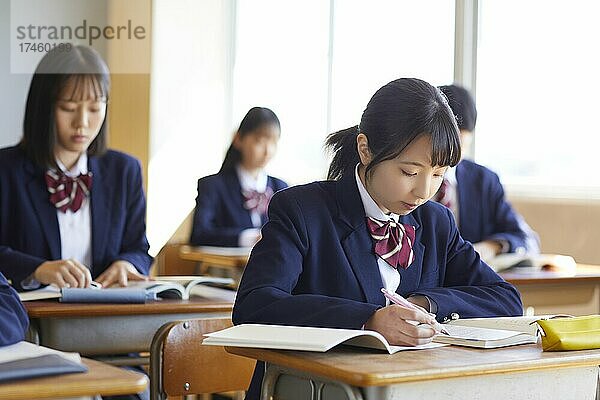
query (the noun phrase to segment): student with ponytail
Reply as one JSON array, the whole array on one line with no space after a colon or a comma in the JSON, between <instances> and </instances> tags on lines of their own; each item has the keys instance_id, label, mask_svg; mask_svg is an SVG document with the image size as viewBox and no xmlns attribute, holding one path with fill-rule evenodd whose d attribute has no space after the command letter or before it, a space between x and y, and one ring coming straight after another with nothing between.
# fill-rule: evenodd
<instances>
[{"instance_id":1,"label":"student with ponytail","mask_svg":"<svg viewBox=\"0 0 600 400\"><path fill-rule=\"evenodd\" d=\"M260 237L260 229L267 220L267 207L273 193L288 186L285 182L277 178L267 175L264 169L275 154L280 134L280 121L272 110L262 107L251 108L241 122L218 173L202 178L198 182L198 192L190 241L193 245L225 246L230 247L254 245Z\"/></svg>"},{"instance_id":2,"label":"student with ponytail","mask_svg":"<svg viewBox=\"0 0 600 400\"><path fill-rule=\"evenodd\" d=\"M326 144L333 154L327 181L311 183L281 191L274 196L269 207L269 221L263 228L261 241L254 247L240 284L233 313L234 324L257 323L377 330L393 345L424 345L432 340L437 322L456 317L483 317L522 315L522 306L518 291L482 262L470 243L464 241L459 234L450 210L429 200L436 192L448 167L458 164L461 155L458 128L446 99L438 89L419 79L399 79L384 86L374 94L363 113L359 126L335 133L328 137ZM398 293L420 308L416 310L389 303L381 292L382 288ZM248 398L257 398L263 369L261 364L256 369Z\"/></svg>"}]
</instances>

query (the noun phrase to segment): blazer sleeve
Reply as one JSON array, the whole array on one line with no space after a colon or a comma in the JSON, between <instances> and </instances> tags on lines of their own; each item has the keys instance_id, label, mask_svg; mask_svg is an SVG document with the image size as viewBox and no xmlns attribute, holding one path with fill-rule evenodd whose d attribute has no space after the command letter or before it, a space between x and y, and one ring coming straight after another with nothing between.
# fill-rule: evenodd
<instances>
[{"instance_id":1,"label":"blazer sleeve","mask_svg":"<svg viewBox=\"0 0 600 400\"><path fill-rule=\"evenodd\" d=\"M434 301L437 307L437 319L442 320L449 319L452 313L457 313L462 318L489 316L517 316L523 313L522 304L519 293L514 286L504 280L482 261L470 243L463 240L458 231L451 212L446 209L447 223L449 230L446 252L446 263L441 280L441 287L421 289L413 294L426 295L430 300ZM442 258L443 254L437 257Z\"/></svg>"},{"instance_id":2,"label":"blazer sleeve","mask_svg":"<svg viewBox=\"0 0 600 400\"><path fill-rule=\"evenodd\" d=\"M308 254L310 238L307 233L306 221L298 203L286 190L273 195L269 209L269 220L262 230L262 238L253 249L239 288L233 312L233 324L252 323L259 323L356 329L360 329L370 317L380 306L359 301L316 294L303 294L293 292L303 271L303 262L306 257L319 257L313 253Z\"/></svg>"},{"instance_id":3,"label":"blazer sleeve","mask_svg":"<svg viewBox=\"0 0 600 400\"><path fill-rule=\"evenodd\" d=\"M9 345L24 340L25 334L28 328L29 323L27 314L15 291L8 283L4 276L0 272L0 346Z\"/></svg>"},{"instance_id":4,"label":"blazer sleeve","mask_svg":"<svg viewBox=\"0 0 600 400\"><path fill-rule=\"evenodd\" d=\"M224 201L219 194L214 182L206 178L198 179L196 203L194 214L192 230L190 238L190 244L195 245L237 247L240 233L245 229L238 227L217 227L215 222L218 218L218 212L219 202Z\"/></svg>"},{"instance_id":5,"label":"blazer sleeve","mask_svg":"<svg viewBox=\"0 0 600 400\"><path fill-rule=\"evenodd\" d=\"M493 219L494 227L492 234L483 240L491 240L508 243L507 252L516 252L520 249L535 253L539 252L539 240L537 234L527 225L523 219L512 207L506 199L503 187L497 175L492 173L489 190L489 202L494 213Z\"/></svg>"},{"instance_id":6,"label":"blazer sleeve","mask_svg":"<svg viewBox=\"0 0 600 400\"><path fill-rule=\"evenodd\" d=\"M128 186L127 201L127 208L125 228L121 245L120 252L111 263L118 260L124 260L132 263L141 274L148 275L153 258L148 254L149 244L146 235L146 202L143 188L141 168L139 162L135 161L133 166L128 171L128 179L130 183Z\"/></svg>"}]
</instances>

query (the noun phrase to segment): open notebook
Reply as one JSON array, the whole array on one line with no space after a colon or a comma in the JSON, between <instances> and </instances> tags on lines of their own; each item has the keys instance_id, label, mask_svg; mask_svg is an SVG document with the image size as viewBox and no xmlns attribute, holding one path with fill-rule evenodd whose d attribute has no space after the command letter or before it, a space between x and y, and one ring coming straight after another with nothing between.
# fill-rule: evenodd
<instances>
[{"instance_id":1,"label":"open notebook","mask_svg":"<svg viewBox=\"0 0 600 400\"><path fill-rule=\"evenodd\" d=\"M401 350L414 350L437 347L441 344L448 344L481 348L493 348L532 343L536 343L538 340L536 320L547 318L549 316L535 316L531 317L516 317L482 318L458 320L444 326L450 335L438 334L430 345L415 347L391 346L380 333L372 331L273 325L249 324L238 325L218 332L207 334L202 344L209 345L281 349L325 352L336 346L342 344L384 350L391 354Z\"/></svg>"},{"instance_id":2,"label":"open notebook","mask_svg":"<svg viewBox=\"0 0 600 400\"><path fill-rule=\"evenodd\" d=\"M575 272L577 265L573 257L564 255L554 254L531 254L505 253L496 256L487 262L494 271L499 272L507 270L523 273L534 272L546 269L563 272Z\"/></svg>"},{"instance_id":3,"label":"open notebook","mask_svg":"<svg viewBox=\"0 0 600 400\"><path fill-rule=\"evenodd\" d=\"M396 346L390 345L382 335L375 331L307 327L275 325L249 324L244 324L207 334L202 344L207 345L263 348L325 352L341 344L386 351L390 354L405 350L412 350L439 347L444 345L435 343L414 347Z\"/></svg>"}]
</instances>

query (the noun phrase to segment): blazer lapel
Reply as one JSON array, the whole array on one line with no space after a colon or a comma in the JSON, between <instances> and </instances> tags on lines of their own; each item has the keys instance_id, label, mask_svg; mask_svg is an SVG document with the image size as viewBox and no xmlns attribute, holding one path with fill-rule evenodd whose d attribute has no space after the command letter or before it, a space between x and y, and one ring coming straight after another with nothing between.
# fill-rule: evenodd
<instances>
[{"instance_id":1,"label":"blazer lapel","mask_svg":"<svg viewBox=\"0 0 600 400\"><path fill-rule=\"evenodd\" d=\"M342 238L342 246L350 264L360 284L367 302L373 304L385 305L385 299L380 290L383 286L376 257L373 252L373 243L366 226L365 212L356 183L354 173L348 173L337 182L336 189L336 194L338 206L338 218L348 226L348 233Z\"/></svg>"},{"instance_id":2,"label":"blazer lapel","mask_svg":"<svg viewBox=\"0 0 600 400\"><path fill-rule=\"evenodd\" d=\"M99 167L99 163L97 157L89 157L88 166L93 175L93 180L91 194L91 201L90 205L91 209L92 253L92 272L96 268L101 268L101 265L107 240L106 236L108 231L110 218L108 202L108 194L106 178Z\"/></svg>"},{"instance_id":3,"label":"blazer lapel","mask_svg":"<svg viewBox=\"0 0 600 400\"><path fill-rule=\"evenodd\" d=\"M410 225L415 226L415 242L413 245L413 249L414 259L411 265L407 269L399 268L398 269L401 278L397 292L403 295L410 294L416 290L420 282L421 277L424 252L424 246L421 242L420 238L421 234L420 225L411 213L400 217L400 222Z\"/></svg>"},{"instance_id":4,"label":"blazer lapel","mask_svg":"<svg viewBox=\"0 0 600 400\"><path fill-rule=\"evenodd\" d=\"M31 178L27 184L28 193L32 204L38 218L39 224L48 244L50 255L52 260L57 260L61 258L61 249L60 234L56 209L49 200L49 195L47 191L45 182L41 178L43 173L41 169L37 168L29 162L25 161L24 169L29 173Z\"/></svg>"},{"instance_id":5,"label":"blazer lapel","mask_svg":"<svg viewBox=\"0 0 600 400\"><path fill-rule=\"evenodd\" d=\"M225 184L226 188L229 190L229 194L232 201L236 205L235 209L240 209L244 211L237 216L241 219L239 221L240 225L249 226L253 225L251 217L249 211L245 209L243 205L244 201L241 185L236 171L237 170L233 169L224 174Z\"/></svg>"}]
</instances>

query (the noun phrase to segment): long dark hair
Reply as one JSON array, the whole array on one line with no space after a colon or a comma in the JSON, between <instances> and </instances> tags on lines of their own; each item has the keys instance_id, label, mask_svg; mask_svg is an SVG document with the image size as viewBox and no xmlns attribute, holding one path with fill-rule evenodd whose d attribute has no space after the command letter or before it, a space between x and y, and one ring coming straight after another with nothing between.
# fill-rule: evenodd
<instances>
[{"instance_id":1,"label":"long dark hair","mask_svg":"<svg viewBox=\"0 0 600 400\"><path fill-rule=\"evenodd\" d=\"M72 79L74 86L72 97L78 93L85 93L85 87L91 84L94 90L96 98L108 101L110 86L110 77L107 65L96 51L88 47L82 46L72 46L69 52L58 46L46 54L40 61L32 78L28 94L24 118L23 136L19 144L26 154L34 163L43 168L56 167L54 151L57 136L55 114L55 105L61 92ZM98 134L88 148L87 153L91 155L101 155L106 151L107 115Z\"/></svg>"},{"instance_id":2,"label":"long dark hair","mask_svg":"<svg viewBox=\"0 0 600 400\"><path fill-rule=\"evenodd\" d=\"M236 134L241 138L265 125L275 125L280 131L281 129L279 120L276 114L271 109L263 107L252 107L247 113L242 120ZM233 140L227 151L223 162L219 172L221 172L235 168L241 160L241 154L239 150L234 147Z\"/></svg>"},{"instance_id":3,"label":"long dark hair","mask_svg":"<svg viewBox=\"0 0 600 400\"><path fill-rule=\"evenodd\" d=\"M431 135L432 151L431 162L433 166L454 166L459 162L461 156L458 129L454 116L445 97L438 89L424 81L412 78L404 78L390 82L378 90L372 97L364 111L359 125L330 134L326 140L325 147L333 153L333 158L328 170L328 179L337 180L349 172L353 172L356 165L360 160L357 148L356 136L361 132L367 136L369 149L372 155L372 160L366 168L366 178L377 164L397 157L410 143L423 134Z\"/></svg>"},{"instance_id":4,"label":"long dark hair","mask_svg":"<svg viewBox=\"0 0 600 400\"><path fill-rule=\"evenodd\" d=\"M477 117L477 111L475 101L469 92L463 87L456 85L439 86L439 89L444 93L448 100L449 105L451 109L456 116L457 122L459 129L463 129L471 132L475 130L475 128Z\"/></svg>"}]
</instances>

